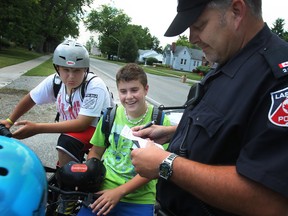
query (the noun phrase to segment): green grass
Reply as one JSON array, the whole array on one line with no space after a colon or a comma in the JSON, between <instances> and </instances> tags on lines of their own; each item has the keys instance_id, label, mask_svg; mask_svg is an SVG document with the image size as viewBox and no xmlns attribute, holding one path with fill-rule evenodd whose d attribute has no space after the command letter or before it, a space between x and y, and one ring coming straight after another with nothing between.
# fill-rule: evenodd
<instances>
[{"instance_id":1,"label":"green grass","mask_svg":"<svg viewBox=\"0 0 288 216\"><path fill-rule=\"evenodd\" d=\"M33 51L30 51L26 49L22 48L7 48L9 49L3 48L4 49L0 50L0 68L24 62L38 57L42 56L42 54L37 53Z\"/></svg>"},{"instance_id":2,"label":"green grass","mask_svg":"<svg viewBox=\"0 0 288 216\"><path fill-rule=\"evenodd\" d=\"M30 70L25 73L26 76L47 76L51 74L55 73L55 69L54 69L52 61L52 56L50 59L44 62L38 66Z\"/></svg>"}]
</instances>

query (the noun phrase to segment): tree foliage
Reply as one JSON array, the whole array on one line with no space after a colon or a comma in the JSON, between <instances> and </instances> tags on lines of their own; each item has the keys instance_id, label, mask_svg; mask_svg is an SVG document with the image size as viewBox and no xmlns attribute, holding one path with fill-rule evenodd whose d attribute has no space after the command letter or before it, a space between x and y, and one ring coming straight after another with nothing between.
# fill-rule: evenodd
<instances>
[{"instance_id":1,"label":"tree foliage","mask_svg":"<svg viewBox=\"0 0 288 216\"><path fill-rule=\"evenodd\" d=\"M0 32L0 36L18 44L28 46L31 44L39 51L46 52L53 51L56 45L62 41L66 37L77 37L79 34L79 23L84 13L83 8L84 5L89 5L93 0L63 0L59 1L53 0L1 0L0 9L0 24L1 28Z\"/></svg>"},{"instance_id":2,"label":"tree foliage","mask_svg":"<svg viewBox=\"0 0 288 216\"><path fill-rule=\"evenodd\" d=\"M196 49L200 49L197 45L193 44L191 44L187 36L183 35L181 36L180 34L179 37L177 41L176 40L176 45L179 46L184 46L190 48Z\"/></svg>"},{"instance_id":3,"label":"tree foliage","mask_svg":"<svg viewBox=\"0 0 288 216\"><path fill-rule=\"evenodd\" d=\"M98 39L99 41L99 48L101 52L107 54L109 60L110 56L118 55L121 57L130 62L135 60L134 56L135 52L138 52L138 49L153 49L158 51L162 49L159 46L160 42L157 38L151 35L148 28L144 28L140 25L136 25L130 24L131 18L124 13L123 11L108 5L102 5L97 9L91 11L88 16L85 20L85 25L87 26L88 30L97 32L99 35ZM127 47L129 47L132 56L126 52ZM134 46L134 42L136 43Z\"/></svg>"},{"instance_id":4,"label":"tree foliage","mask_svg":"<svg viewBox=\"0 0 288 216\"><path fill-rule=\"evenodd\" d=\"M285 22L285 20L281 18L278 18L273 24L273 28L272 26L271 31L278 35L279 37L288 42L288 32L284 30Z\"/></svg>"}]
</instances>

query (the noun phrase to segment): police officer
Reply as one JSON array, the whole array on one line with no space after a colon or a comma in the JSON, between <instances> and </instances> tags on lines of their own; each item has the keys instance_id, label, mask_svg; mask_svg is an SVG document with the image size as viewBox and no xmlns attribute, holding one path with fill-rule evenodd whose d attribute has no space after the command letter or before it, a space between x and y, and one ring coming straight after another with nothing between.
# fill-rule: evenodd
<instances>
[{"instance_id":1,"label":"police officer","mask_svg":"<svg viewBox=\"0 0 288 216\"><path fill-rule=\"evenodd\" d=\"M218 63L218 67L207 75L196 89L198 100L193 100L185 111L178 127L153 126L144 130L139 130L140 126L134 128L134 135L148 137L158 143L163 143L172 137L169 147L166 152L156 147L151 141L146 149L137 149L132 151L132 161L137 171L140 175L151 179L160 177L157 189L157 197L161 205L161 210L170 215L188 216L213 215L288 215L288 176L286 167L288 163L288 120L288 44L272 33L262 18L261 11L262 0L179 0L176 17L166 32L166 36L175 36L190 28L190 42L201 47L209 61Z\"/></svg>"}]
</instances>

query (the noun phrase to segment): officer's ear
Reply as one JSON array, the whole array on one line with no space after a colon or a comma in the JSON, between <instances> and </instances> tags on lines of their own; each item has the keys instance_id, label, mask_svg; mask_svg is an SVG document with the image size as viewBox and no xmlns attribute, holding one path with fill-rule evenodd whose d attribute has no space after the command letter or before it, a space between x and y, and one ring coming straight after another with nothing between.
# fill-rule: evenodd
<instances>
[{"instance_id":1,"label":"officer's ear","mask_svg":"<svg viewBox=\"0 0 288 216\"><path fill-rule=\"evenodd\" d=\"M234 23L234 24L235 29L239 29L238 28L242 22L245 16L246 17L247 17L249 10L248 6L245 2L244 0L232 0L231 6L230 7L230 11L232 15L232 20Z\"/></svg>"}]
</instances>

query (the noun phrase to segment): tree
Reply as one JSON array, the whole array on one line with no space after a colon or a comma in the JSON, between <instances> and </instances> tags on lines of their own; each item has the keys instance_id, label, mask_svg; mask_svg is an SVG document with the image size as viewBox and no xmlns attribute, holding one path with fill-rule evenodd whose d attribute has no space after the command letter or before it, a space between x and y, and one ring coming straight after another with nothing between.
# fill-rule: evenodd
<instances>
[{"instance_id":1,"label":"tree","mask_svg":"<svg viewBox=\"0 0 288 216\"><path fill-rule=\"evenodd\" d=\"M84 21L84 23L88 29L88 30L98 32L100 36L98 37L99 43L99 47L102 53L107 53L109 60L111 55L117 55L120 38L120 33L122 29L126 27L130 21L130 18L120 10L116 9L116 8L105 5L100 5L99 11L95 10L92 10Z\"/></svg>"},{"instance_id":2,"label":"tree","mask_svg":"<svg viewBox=\"0 0 288 216\"><path fill-rule=\"evenodd\" d=\"M120 48L119 52L120 54L120 58L124 59L127 62L135 62L138 55L138 49L137 42L133 34L133 33L130 32L125 35L125 37L123 34L123 37Z\"/></svg>"},{"instance_id":3,"label":"tree","mask_svg":"<svg viewBox=\"0 0 288 216\"><path fill-rule=\"evenodd\" d=\"M132 44L134 39L139 50L140 49L159 49L159 40L151 35L148 28L143 28L142 26L129 24L131 22L131 18L126 15L123 11L113 7L106 5L101 5L98 10L92 10L84 22L89 31L94 31L99 33L99 47L102 53L106 53L109 60L111 56L117 55L122 56L127 55L121 53L123 49L119 47L124 47L127 42ZM126 38L127 39L127 35L133 35L133 39L130 43Z\"/></svg>"},{"instance_id":4,"label":"tree","mask_svg":"<svg viewBox=\"0 0 288 216\"><path fill-rule=\"evenodd\" d=\"M86 45L86 49L90 52L91 52L92 47L97 46L97 44L93 37L91 35L88 41L87 40L85 47Z\"/></svg>"},{"instance_id":5,"label":"tree","mask_svg":"<svg viewBox=\"0 0 288 216\"><path fill-rule=\"evenodd\" d=\"M180 34L179 37L177 41L176 42L176 46L184 46L190 48L196 49L200 49L197 45L191 44L190 41L189 41L187 36L183 35L181 36Z\"/></svg>"},{"instance_id":6,"label":"tree","mask_svg":"<svg viewBox=\"0 0 288 216\"><path fill-rule=\"evenodd\" d=\"M273 26L271 30L273 32L279 36L281 38L283 38L284 32L284 28L285 22L284 24L284 19L278 18L273 24Z\"/></svg>"},{"instance_id":7,"label":"tree","mask_svg":"<svg viewBox=\"0 0 288 216\"><path fill-rule=\"evenodd\" d=\"M20 45L28 45L32 44L40 51L46 52L53 51L56 45L66 37L77 37L79 34L79 23L84 13L83 8L84 5L90 5L93 0L64 0L60 1L42 0L1 0L0 9L0 27L1 25L0 36L1 36Z\"/></svg>"}]
</instances>

